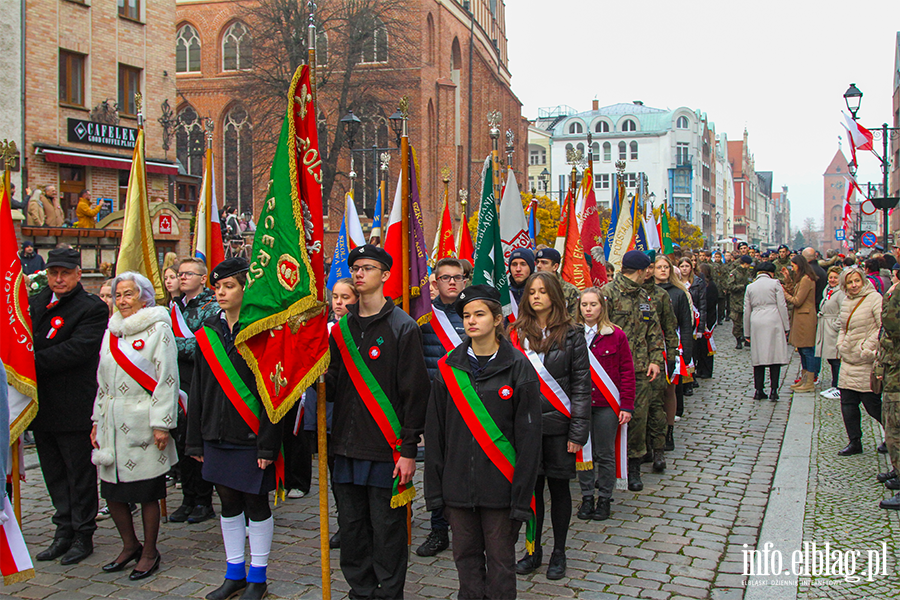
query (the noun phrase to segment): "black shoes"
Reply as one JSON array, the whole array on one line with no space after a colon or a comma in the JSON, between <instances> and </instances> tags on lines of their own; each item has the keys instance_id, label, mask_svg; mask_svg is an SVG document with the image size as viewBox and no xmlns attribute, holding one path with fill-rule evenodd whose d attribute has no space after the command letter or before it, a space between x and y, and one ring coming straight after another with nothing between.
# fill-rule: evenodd
<instances>
[{"instance_id":1,"label":"black shoes","mask_svg":"<svg viewBox=\"0 0 900 600\"><path fill-rule=\"evenodd\" d=\"M247 587L247 583L246 579L237 580L225 579L223 585L205 596L206 600L228 600L240 593Z\"/></svg>"},{"instance_id":2,"label":"black shoes","mask_svg":"<svg viewBox=\"0 0 900 600\"><path fill-rule=\"evenodd\" d=\"M565 552L558 550L554 550L551 555L546 576L548 580L558 580L563 578L566 574L567 564Z\"/></svg>"},{"instance_id":3,"label":"black shoes","mask_svg":"<svg viewBox=\"0 0 900 600\"><path fill-rule=\"evenodd\" d=\"M186 522L193 511L194 510L192 506L186 504L182 504L179 508L168 517L168 522L179 523Z\"/></svg>"},{"instance_id":4,"label":"black shoes","mask_svg":"<svg viewBox=\"0 0 900 600\"><path fill-rule=\"evenodd\" d=\"M667 428L665 447L664 446L665 451L672 451L675 449L674 434L674 426L670 425Z\"/></svg>"},{"instance_id":5,"label":"black shoes","mask_svg":"<svg viewBox=\"0 0 900 600\"><path fill-rule=\"evenodd\" d=\"M685 396L693 396L693 382L689 382L684 385L683 394Z\"/></svg>"},{"instance_id":6,"label":"black shoes","mask_svg":"<svg viewBox=\"0 0 900 600\"><path fill-rule=\"evenodd\" d=\"M157 550L157 556L152 566L148 569L144 571L139 571L138 569L134 569L129 576L129 580L134 581L141 580L149 577L155 573L158 569L160 565L161 561L161 555Z\"/></svg>"},{"instance_id":7,"label":"black shoes","mask_svg":"<svg viewBox=\"0 0 900 600\"><path fill-rule=\"evenodd\" d=\"M56 538L47 549L37 554L35 558L39 561L47 561L54 560L62 556L68 551L72 544L72 539L68 538Z\"/></svg>"},{"instance_id":8,"label":"black shoes","mask_svg":"<svg viewBox=\"0 0 900 600\"><path fill-rule=\"evenodd\" d=\"M778 392L776 388L771 388L769 393L769 397L770 401L775 402L777 402L779 398Z\"/></svg>"},{"instance_id":9,"label":"black shoes","mask_svg":"<svg viewBox=\"0 0 900 600\"><path fill-rule=\"evenodd\" d=\"M267 595L267 584L264 582L260 583L256 582L250 582L247 586L243 594L241 595L240 600L260 600Z\"/></svg>"},{"instance_id":10,"label":"black shoes","mask_svg":"<svg viewBox=\"0 0 900 600\"><path fill-rule=\"evenodd\" d=\"M885 500L882 500L879 505L880 508L885 509L900 510L900 493L894 496Z\"/></svg>"},{"instance_id":11,"label":"black shoes","mask_svg":"<svg viewBox=\"0 0 900 600\"><path fill-rule=\"evenodd\" d=\"M598 497L596 506L591 519L598 521L603 521L609 519L610 515L610 510L611 498Z\"/></svg>"},{"instance_id":12,"label":"black shoes","mask_svg":"<svg viewBox=\"0 0 900 600\"><path fill-rule=\"evenodd\" d=\"M449 547L449 532L445 529L436 530L432 529L424 543L417 547L416 554L423 557L429 557L434 556L445 550Z\"/></svg>"},{"instance_id":13,"label":"black shoes","mask_svg":"<svg viewBox=\"0 0 900 600\"><path fill-rule=\"evenodd\" d=\"M83 537L77 537L72 543L68 551L62 557L60 561L60 565L70 565L79 563L93 553L93 546L91 538Z\"/></svg>"},{"instance_id":14,"label":"black shoes","mask_svg":"<svg viewBox=\"0 0 900 600\"><path fill-rule=\"evenodd\" d=\"M187 518L187 522L191 524L195 524L203 522L216 517L216 514L212 506L197 505Z\"/></svg>"},{"instance_id":15,"label":"black shoes","mask_svg":"<svg viewBox=\"0 0 900 600\"><path fill-rule=\"evenodd\" d=\"M890 490L900 490L900 479L896 478L893 478L888 480L884 483L885 487Z\"/></svg>"},{"instance_id":16,"label":"black shoes","mask_svg":"<svg viewBox=\"0 0 900 600\"><path fill-rule=\"evenodd\" d=\"M887 445L886 447L886 442L882 442L877 448L877 452L883 454L887 454L888 452Z\"/></svg>"},{"instance_id":17,"label":"black shoes","mask_svg":"<svg viewBox=\"0 0 900 600\"><path fill-rule=\"evenodd\" d=\"M336 549L340 548L340 528L330 537L329 544L330 549Z\"/></svg>"},{"instance_id":18,"label":"black shoes","mask_svg":"<svg viewBox=\"0 0 900 600\"><path fill-rule=\"evenodd\" d=\"M877 474L876 478L879 483L885 483L887 480L899 477L895 469L891 469L890 471L882 473Z\"/></svg>"},{"instance_id":19,"label":"black shoes","mask_svg":"<svg viewBox=\"0 0 900 600\"><path fill-rule=\"evenodd\" d=\"M663 450L653 450L653 471L656 473L661 473L665 471L666 467L665 455Z\"/></svg>"},{"instance_id":20,"label":"black shoes","mask_svg":"<svg viewBox=\"0 0 900 600\"><path fill-rule=\"evenodd\" d=\"M583 520L590 520L594 512L594 500L593 496L583 496L582 503L576 515L578 519Z\"/></svg>"},{"instance_id":21,"label":"black shoes","mask_svg":"<svg viewBox=\"0 0 900 600\"><path fill-rule=\"evenodd\" d=\"M738 339L736 342L736 349L738 350L743 349L743 344L742 340Z\"/></svg>"},{"instance_id":22,"label":"black shoes","mask_svg":"<svg viewBox=\"0 0 900 600\"><path fill-rule=\"evenodd\" d=\"M757 389L753 397L754 400L762 400L767 399L770 397L761 389Z\"/></svg>"},{"instance_id":23,"label":"black shoes","mask_svg":"<svg viewBox=\"0 0 900 600\"><path fill-rule=\"evenodd\" d=\"M643 486L640 469L641 463L641 458L634 459L629 458L628 461L628 489L631 491L643 491Z\"/></svg>"},{"instance_id":24,"label":"black shoes","mask_svg":"<svg viewBox=\"0 0 900 600\"><path fill-rule=\"evenodd\" d=\"M516 573L522 575L530 574L540 567L542 560L542 551L540 548L536 548L534 554L527 554L516 563Z\"/></svg>"},{"instance_id":25,"label":"black shoes","mask_svg":"<svg viewBox=\"0 0 900 600\"><path fill-rule=\"evenodd\" d=\"M139 546L133 553L120 562L113 561L103 566L102 570L107 573L118 572L123 570L128 563L139 560L143 550L142 546Z\"/></svg>"},{"instance_id":26,"label":"black shoes","mask_svg":"<svg viewBox=\"0 0 900 600\"><path fill-rule=\"evenodd\" d=\"M851 441L848 445L838 452L838 455L843 456L847 456L859 454L863 453L863 448L861 443L858 439L857 441Z\"/></svg>"}]
</instances>

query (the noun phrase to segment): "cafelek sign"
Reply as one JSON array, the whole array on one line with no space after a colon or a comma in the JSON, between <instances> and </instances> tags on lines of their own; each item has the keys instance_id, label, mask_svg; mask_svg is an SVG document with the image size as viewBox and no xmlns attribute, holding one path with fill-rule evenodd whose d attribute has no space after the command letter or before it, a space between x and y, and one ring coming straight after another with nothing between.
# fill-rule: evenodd
<instances>
[{"instance_id":1,"label":"cafelek sign","mask_svg":"<svg viewBox=\"0 0 900 600\"><path fill-rule=\"evenodd\" d=\"M68 141L70 142L109 146L128 149L134 149L138 130L134 128L92 122L72 118L68 118Z\"/></svg>"}]
</instances>

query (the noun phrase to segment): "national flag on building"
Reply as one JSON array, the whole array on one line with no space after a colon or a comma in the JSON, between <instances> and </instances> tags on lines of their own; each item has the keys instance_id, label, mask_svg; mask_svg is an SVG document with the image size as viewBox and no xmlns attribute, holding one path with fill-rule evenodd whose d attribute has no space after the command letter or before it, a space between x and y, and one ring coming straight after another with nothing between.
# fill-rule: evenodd
<instances>
[{"instance_id":1,"label":"national flag on building","mask_svg":"<svg viewBox=\"0 0 900 600\"><path fill-rule=\"evenodd\" d=\"M486 284L494 287L499 291L501 304L508 312L510 305L510 300L506 267L504 260L503 251L497 212L494 196L493 179L493 168L491 158L489 155L485 160L482 177L483 182L474 255L473 284Z\"/></svg>"},{"instance_id":2,"label":"national flag on building","mask_svg":"<svg viewBox=\"0 0 900 600\"><path fill-rule=\"evenodd\" d=\"M207 148L204 164L205 168L202 181L193 242L192 255L206 262L207 269L211 272L225 257L220 218L215 191L214 178L214 158L212 148Z\"/></svg>"},{"instance_id":3,"label":"national flag on building","mask_svg":"<svg viewBox=\"0 0 900 600\"><path fill-rule=\"evenodd\" d=\"M309 66L303 65L294 73L287 97L288 106L269 176L270 184L256 231L240 317L243 326L236 339L238 349L253 371L263 404L272 422L278 422L301 397L302 393L325 371L330 360L327 327L327 305L324 301L323 222L321 184L322 179L315 108L311 92Z\"/></svg>"},{"instance_id":4,"label":"national flag on building","mask_svg":"<svg viewBox=\"0 0 900 600\"><path fill-rule=\"evenodd\" d=\"M509 257L512 251L518 248L528 248L531 244L529 236L529 229L519 189L512 170L509 170L506 184L504 188L499 211L500 232L504 261L508 263Z\"/></svg>"},{"instance_id":5,"label":"national flag on building","mask_svg":"<svg viewBox=\"0 0 900 600\"><path fill-rule=\"evenodd\" d=\"M855 157L855 150L874 150L873 142L874 138L872 132L861 125L855 120L850 117L847 113L842 111L842 113L849 136L849 140L854 150L854 159Z\"/></svg>"},{"instance_id":6,"label":"national flag on building","mask_svg":"<svg viewBox=\"0 0 900 600\"><path fill-rule=\"evenodd\" d=\"M365 239L352 193L348 192L345 197L345 205L344 214L333 254L332 261L327 283L327 288L333 290L337 281L343 278L350 277L350 272L347 260L350 250L365 244Z\"/></svg>"}]
</instances>

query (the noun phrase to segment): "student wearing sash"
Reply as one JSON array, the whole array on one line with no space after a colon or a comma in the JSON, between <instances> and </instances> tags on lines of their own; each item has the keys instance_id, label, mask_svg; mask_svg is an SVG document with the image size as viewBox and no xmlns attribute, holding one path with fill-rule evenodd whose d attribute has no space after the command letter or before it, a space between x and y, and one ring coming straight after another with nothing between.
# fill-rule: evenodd
<instances>
[{"instance_id":1,"label":"student wearing sash","mask_svg":"<svg viewBox=\"0 0 900 600\"><path fill-rule=\"evenodd\" d=\"M617 457L627 461L627 447L624 457L617 456L617 435L620 425L626 425L631 419L634 407L635 376L630 346L624 332L609 320L607 303L598 288L590 287L583 291L580 298L579 317L588 349L592 354L591 369L603 372L591 373L591 438L593 469L578 471L578 477L582 493L582 503L577 516L583 520L607 520L610 516L610 505L617 477ZM593 496L595 487L599 490L595 508Z\"/></svg>"},{"instance_id":2,"label":"student wearing sash","mask_svg":"<svg viewBox=\"0 0 900 600\"><path fill-rule=\"evenodd\" d=\"M550 513L554 539L554 545L547 572L548 579L561 579L566 573L566 540L572 512L572 503L569 482L576 477L576 455L588 441L590 425L591 390L588 351L581 328L577 327L568 314L562 289L554 274L539 271L528 278L525 287L527 294L519 308L519 315L512 327L511 337L514 344L525 352L541 379L542 413L542 451L540 468L535 488L537 536L534 553L528 554L517 563L518 574L528 574L539 568L543 559L540 541L544 516L543 492L545 481L550 492Z\"/></svg>"},{"instance_id":3,"label":"student wearing sash","mask_svg":"<svg viewBox=\"0 0 900 600\"><path fill-rule=\"evenodd\" d=\"M369 244L352 249L348 261L359 300L332 329L330 342L332 361L326 377L328 397L334 399L331 449L335 457L333 480L338 509L338 522L341 532L341 567L353 598L402 598L408 561L406 505L416 495L412 484L418 443L424 430L427 395L430 385L425 365L420 329L413 319L383 295L383 286L391 275L392 257L384 250Z\"/></svg>"},{"instance_id":4,"label":"student wearing sash","mask_svg":"<svg viewBox=\"0 0 900 600\"><path fill-rule=\"evenodd\" d=\"M166 497L165 476L176 459L175 445L170 443L170 429L175 427L179 390L177 384L177 353L168 310L155 306L155 290L150 281L138 273L126 272L115 277L112 286L118 312L113 315L103 340L97 374L98 389L93 409L91 439L94 449L91 461L100 468L101 491L123 543L123 549L115 560L102 567L105 572L120 572L132 561L138 561L128 579L139 580L151 576L159 567L162 558L156 547L160 524L160 500ZM142 546L136 535L129 503L141 504L144 540Z\"/></svg>"},{"instance_id":5,"label":"student wearing sash","mask_svg":"<svg viewBox=\"0 0 900 600\"><path fill-rule=\"evenodd\" d=\"M441 359L433 384L426 423L425 493L427 508L445 510L453 530L453 556L457 567L460 599L489 598L515 599L516 595L515 546L522 523L533 518L531 506L540 457L541 437L541 406L539 381L527 358L505 338L499 292L490 285L477 285L465 288L456 304L456 311L465 324L467 337L452 353Z\"/></svg>"},{"instance_id":6,"label":"student wearing sash","mask_svg":"<svg viewBox=\"0 0 900 600\"><path fill-rule=\"evenodd\" d=\"M173 319L182 319L187 330L178 335L180 327L175 323L179 370L181 389L189 394L192 381L197 343L193 334L209 319L217 315L220 309L212 291L207 286L208 268L202 259L186 258L176 264L182 295L174 299ZM178 427L174 435L179 457L179 474L181 479L183 496L182 505L169 516L169 522L201 523L216 516L212 506L212 485L202 478L200 465L186 454L185 448L186 428L186 415L179 410Z\"/></svg>"},{"instance_id":7,"label":"student wearing sash","mask_svg":"<svg viewBox=\"0 0 900 600\"><path fill-rule=\"evenodd\" d=\"M207 320L197 332L197 350L188 411L186 454L202 465L202 477L214 485L221 501L220 522L226 557L225 582L205 597L210 600L230 599L242 590L241 599L260 599L267 593L266 571L275 526L267 495L278 486L277 476L283 476L282 437L283 422L272 424L261 402L253 373L235 346L235 339L241 327L239 319L249 263L244 258L234 257L222 261L213 271L211 277L222 312ZM250 566L246 568L245 541L249 536Z\"/></svg>"},{"instance_id":8,"label":"student wearing sash","mask_svg":"<svg viewBox=\"0 0 900 600\"><path fill-rule=\"evenodd\" d=\"M518 307L522 301L524 293L526 280L535 272L535 262L534 253L529 248L517 248L511 252L509 259L509 290L512 297L514 307ZM514 308L514 317L518 308Z\"/></svg>"},{"instance_id":9,"label":"student wearing sash","mask_svg":"<svg viewBox=\"0 0 900 600\"><path fill-rule=\"evenodd\" d=\"M432 300L433 314L431 321L421 326L426 366L430 378L433 382L438 370L438 362L465 339L465 330L462 318L455 309L455 304L468 279L463 261L449 256L437 262L434 269L435 285L437 296ZM426 557L436 555L449 547L449 526L442 507L431 512L431 531L425 541L415 552L420 556Z\"/></svg>"}]
</instances>

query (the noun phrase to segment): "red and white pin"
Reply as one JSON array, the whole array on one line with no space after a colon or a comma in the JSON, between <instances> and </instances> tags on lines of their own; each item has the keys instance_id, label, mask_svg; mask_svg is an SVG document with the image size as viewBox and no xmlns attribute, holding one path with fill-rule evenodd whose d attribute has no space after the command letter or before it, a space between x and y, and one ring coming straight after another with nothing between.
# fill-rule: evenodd
<instances>
[{"instance_id":1,"label":"red and white pin","mask_svg":"<svg viewBox=\"0 0 900 600\"><path fill-rule=\"evenodd\" d=\"M140 339L133 341L132 346L134 349L139 351L143 349L145 345L144 341Z\"/></svg>"},{"instance_id":2,"label":"red and white pin","mask_svg":"<svg viewBox=\"0 0 900 600\"><path fill-rule=\"evenodd\" d=\"M369 353L370 358L374 360L379 358L381 353L380 354L380 349L376 346L374 346L370 348Z\"/></svg>"},{"instance_id":3,"label":"red and white pin","mask_svg":"<svg viewBox=\"0 0 900 600\"><path fill-rule=\"evenodd\" d=\"M55 316L50 320L51 328L46 337L48 339L53 339L58 331L64 324L64 319L59 316Z\"/></svg>"},{"instance_id":4,"label":"red and white pin","mask_svg":"<svg viewBox=\"0 0 900 600\"><path fill-rule=\"evenodd\" d=\"M498 394L502 399L507 400L511 398L513 394L513 389L509 386L504 386L499 389Z\"/></svg>"}]
</instances>

